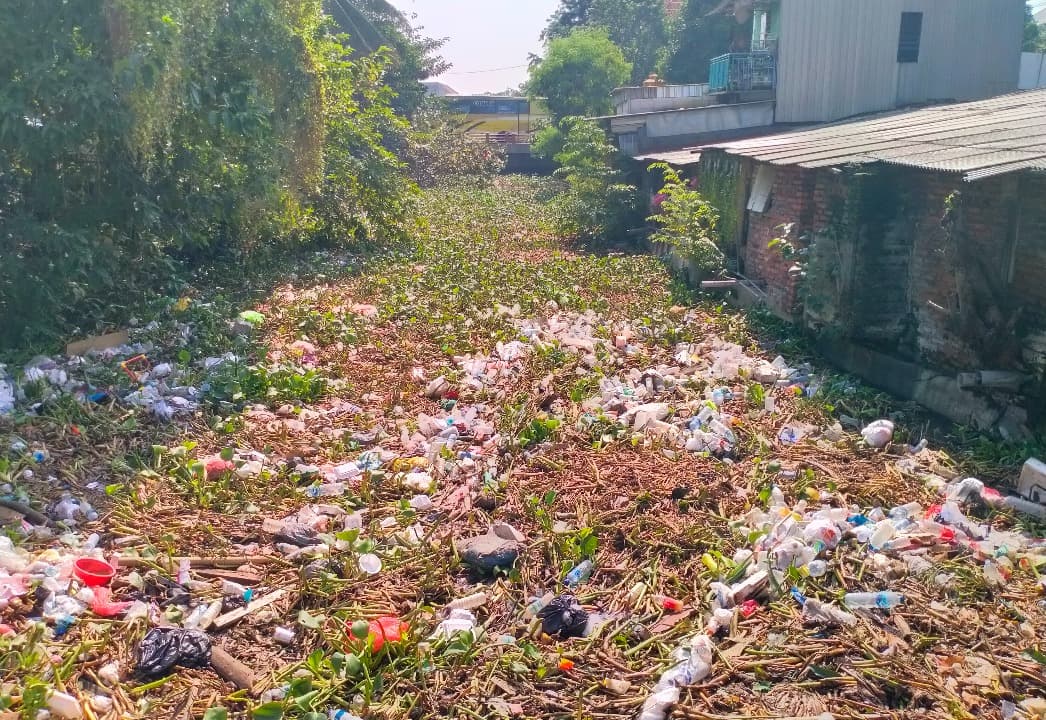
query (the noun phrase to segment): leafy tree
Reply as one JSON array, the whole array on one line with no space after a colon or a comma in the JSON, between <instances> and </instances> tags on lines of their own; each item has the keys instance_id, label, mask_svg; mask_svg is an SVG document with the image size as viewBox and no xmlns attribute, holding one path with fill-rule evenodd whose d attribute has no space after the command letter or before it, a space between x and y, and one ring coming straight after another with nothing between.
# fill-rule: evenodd
<instances>
[{"instance_id":1,"label":"leafy tree","mask_svg":"<svg viewBox=\"0 0 1046 720\"><path fill-rule=\"evenodd\" d=\"M591 25L606 28L612 41L620 47L625 57L632 65L631 83L638 84L656 69L668 43L669 38L663 0L595 0L591 15Z\"/></svg>"},{"instance_id":2,"label":"leafy tree","mask_svg":"<svg viewBox=\"0 0 1046 720\"><path fill-rule=\"evenodd\" d=\"M656 213L647 219L661 226L651 235L654 241L666 244L677 249L682 257L689 261L701 276L706 277L721 275L725 269L725 256L715 242L719 217L715 208L684 180L678 172L665 163L655 163L649 168L662 170L665 184L658 194L659 204Z\"/></svg>"},{"instance_id":3,"label":"leafy tree","mask_svg":"<svg viewBox=\"0 0 1046 720\"><path fill-rule=\"evenodd\" d=\"M720 4L720 0L687 0L674 25L663 66L663 77L670 83L699 83L708 82L711 58L730 51L732 47L743 47L751 35L751 23L740 25L729 15L708 15Z\"/></svg>"},{"instance_id":4,"label":"leafy tree","mask_svg":"<svg viewBox=\"0 0 1046 720\"><path fill-rule=\"evenodd\" d=\"M325 0L324 6L341 31L348 36L348 44L363 54L375 53L380 47L388 47L391 51L384 81L396 93L391 105L399 114L410 117L419 109L426 95L426 91L422 81L440 75L452 66L438 54L447 40L424 37L419 28L413 26L410 20L385 0Z\"/></svg>"},{"instance_id":5,"label":"leafy tree","mask_svg":"<svg viewBox=\"0 0 1046 720\"><path fill-rule=\"evenodd\" d=\"M590 18L595 0L561 0L559 6L549 21L541 36L542 40L550 40L565 37L575 30L590 25Z\"/></svg>"},{"instance_id":6,"label":"leafy tree","mask_svg":"<svg viewBox=\"0 0 1046 720\"><path fill-rule=\"evenodd\" d=\"M530 97L545 97L551 115L556 121L569 116L587 116L605 114L611 109L611 91L627 81L631 68L619 49L602 29L583 29L574 31L570 35L549 42L546 56L531 71L528 89Z\"/></svg>"},{"instance_id":7,"label":"leafy tree","mask_svg":"<svg viewBox=\"0 0 1046 720\"><path fill-rule=\"evenodd\" d=\"M407 18L386 0L324 0L324 9L334 20L341 32L349 36L352 45L359 51L366 53L375 52L382 46L391 44L393 32L406 33L411 29Z\"/></svg>"},{"instance_id":8,"label":"leafy tree","mask_svg":"<svg viewBox=\"0 0 1046 720\"><path fill-rule=\"evenodd\" d=\"M564 37L574 30L580 28L603 28L611 39L622 51L625 58L632 64L631 82L637 84L656 69L668 41L668 34L663 0L562 0L560 7L550 20L543 34L544 38L551 39Z\"/></svg>"},{"instance_id":9,"label":"leafy tree","mask_svg":"<svg viewBox=\"0 0 1046 720\"><path fill-rule=\"evenodd\" d=\"M1039 52L1046 51L1046 31L1043 26L1038 24L1036 21L1030 5L1025 5L1025 12L1026 18L1024 30L1023 52Z\"/></svg>"},{"instance_id":10,"label":"leafy tree","mask_svg":"<svg viewBox=\"0 0 1046 720\"><path fill-rule=\"evenodd\" d=\"M4 12L19 22L0 24L0 141L0 346L43 341L76 326L93 330L94 322L132 304L146 291L161 291L181 270L223 256L239 259L275 242L383 238L398 230L412 187L383 141L407 128L391 111L392 92L383 82L388 54L354 58L333 34L318 0L67 0L3 0Z\"/></svg>"},{"instance_id":11,"label":"leafy tree","mask_svg":"<svg viewBox=\"0 0 1046 720\"><path fill-rule=\"evenodd\" d=\"M618 154L617 149L608 142L603 131L592 121L577 117L562 119L560 126L562 134L562 149L553 157L560 167L555 174L565 180L569 189L554 199L554 209L559 231L563 234L589 239L619 240L639 222L637 189L623 181L623 174L615 168L614 161Z\"/></svg>"}]
</instances>

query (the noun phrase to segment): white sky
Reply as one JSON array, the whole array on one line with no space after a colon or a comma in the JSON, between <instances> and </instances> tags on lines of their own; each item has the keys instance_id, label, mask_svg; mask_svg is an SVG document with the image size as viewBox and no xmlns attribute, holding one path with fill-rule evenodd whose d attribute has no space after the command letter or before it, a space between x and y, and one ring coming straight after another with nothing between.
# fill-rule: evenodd
<instances>
[{"instance_id":1,"label":"white sky","mask_svg":"<svg viewBox=\"0 0 1046 720\"><path fill-rule=\"evenodd\" d=\"M425 36L449 39L441 54L455 66L438 79L454 88L459 94L474 94L488 91L499 92L509 87L515 88L527 78L527 54L541 51L540 32L558 4L557 0L389 0L409 17L416 14L413 23L422 26Z\"/></svg>"}]
</instances>

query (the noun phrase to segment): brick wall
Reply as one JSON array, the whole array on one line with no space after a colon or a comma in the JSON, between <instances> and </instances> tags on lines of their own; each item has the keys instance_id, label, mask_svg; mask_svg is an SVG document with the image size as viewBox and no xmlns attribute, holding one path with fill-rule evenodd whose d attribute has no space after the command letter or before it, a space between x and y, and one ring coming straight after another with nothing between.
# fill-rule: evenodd
<instances>
[{"instance_id":1,"label":"brick wall","mask_svg":"<svg viewBox=\"0 0 1046 720\"><path fill-rule=\"evenodd\" d=\"M763 213L748 212L748 230L741 250L742 272L765 290L774 309L794 316L800 308L799 283L788 273L795 260L782 258L779 249L767 247L787 223L796 223L791 238L833 227L839 236L817 287L808 281L806 291L829 295L827 309L813 314L807 307L806 320L817 319L874 349L939 367L971 369L1017 367L1030 357L1046 366L1046 200L1046 175L1014 174L972 183L964 182L959 174L878 165L853 172L777 167L769 208Z\"/></svg>"},{"instance_id":2,"label":"brick wall","mask_svg":"<svg viewBox=\"0 0 1046 720\"><path fill-rule=\"evenodd\" d=\"M798 280L788 272L796 260L783 258L779 248L768 247L772 240L783 235L783 224L796 223L789 238L796 244L800 236L812 229L815 211L814 195L816 184L816 171L786 166L777 168L770 198L770 203L764 213L749 212L746 242L742 250L743 266L742 273L766 290L771 306L781 314L794 315L798 304Z\"/></svg>"},{"instance_id":3,"label":"brick wall","mask_svg":"<svg viewBox=\"0 0 1046 720\"><path fill-rule=\"evenodd\" d=\"M1020 201L1017 236L1012 275L1013 288L1022 302L1021 323L1019 330L1022 341L1022 356L1026 363L1046 376L1046 200L1046 174L1028 174L1021 176L1019 190Z\"/></svg>"}]
</instances>

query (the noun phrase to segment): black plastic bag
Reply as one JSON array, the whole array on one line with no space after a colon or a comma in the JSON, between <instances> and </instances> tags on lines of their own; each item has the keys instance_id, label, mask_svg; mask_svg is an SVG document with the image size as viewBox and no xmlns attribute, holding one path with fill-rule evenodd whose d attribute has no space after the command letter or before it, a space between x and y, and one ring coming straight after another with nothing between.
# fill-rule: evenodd
<instances>
[{"instance_id":1,"label":"black plastic bag","mask_svg":"<svg viewBox=\"0 0 1046 720\"><path fill-rule=\"evenodd\" d=\"M301 547L307 547L315 545L319 542L317 532L309 526L297 523L286 523L275 534L275 542L280 543L285 543Z\"/></svg>"},{"instance_id":2,"label":"black plastic bag","mask_svg":"<svg viewBox=\"0 0 1046 720\"><path fill-rule=\"evenodd\" d=\"M176 666L195 668L205 667L210 664L211 650L211 641L208 635L200 631L177 628L154 628L143 638L138 648L138 657L135 673L139 678L151 678L165 675Z\"/></svg>"},{"instance_id":3,"label":"black plastic bag","mask_svg":"<svg viewBox=\"0 0 1046 720\"><path fill-rule=\"evenodd\" d=\"M558 636L563 639L583 636L589 619L589 615L572 595L562 595L555 598L545 607L539 611L538 616L542 621L542 631L549 636Z\"/></svg>"}]
</instances>

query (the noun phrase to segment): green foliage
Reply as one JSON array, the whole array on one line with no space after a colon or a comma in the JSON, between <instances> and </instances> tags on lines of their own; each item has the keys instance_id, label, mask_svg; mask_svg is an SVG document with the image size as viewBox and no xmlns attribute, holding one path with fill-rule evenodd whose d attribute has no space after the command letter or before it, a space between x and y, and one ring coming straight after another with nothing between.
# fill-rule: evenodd
<instances>
[{"instance_id":1,"label":"green foliage","mask_svg":"<svg viewBox=\"0 0 1046 720\"><path fill-rule=\"evenodd\" d=\"M664 78L671 83L701 83L708 82L711 58L730 51L734 39L742 43L751 36L751 22L739 26L731 14L710 14L721 4L721 0L688 0L674 23L662 71Z\"/></svg>"},{"instance_id":2,"label":"green foliage","mask_svg":"<svg viewBox=\"0 0 1046 720\"><path fill-rule=\"evenodd\" d=\"M546 98L546 103L552 117L557 122L569 116L591 116L608 113L611 108L610 91L628 81L631 71L631 66L603 29L582 29L549 42L546 56L532 68L527 91L532 98Z\"/></svg>"},{"instance_id":3,"label":"green foliage","mask_svg":"<svg viewBox=\"0 0 1046 720\"><path fill-rule=\"evenodd\" d=\"M740 181L740 164L735 157L712 157L707 162L702 158L702 168L699 180L699 189L702 194L715 208L719 217L716 236L718 246L729 257L737 254L738 230L743 216L738 207L738 189Z\"/></svg>"},{"instance_id":4,"label":"green foliage","mask_svg":"<svg viewBox=\"0 0 1046 720\"><path fill-rule=\"evenodd\" d=\"M1030 5L1026 5L1025 10L1025 25L1024 29L1022 50L1025 52L1046 52L1046 25L1037 24Z\"/></svg>"},{"instance_id":5,"label":"green foliage","mask_svg":"<svg viewBox=\"0 0 1046 720\"><path fill-rule=\"evenodd\" d=\"M490 181L505 168L506 156L502 149L486 143L472 142L457 129L443 102L436 98L429 98L419 109L414 118L412 131L405 141L400 153L409 170L411 177L422 187L432 187L452 181L467 178L483 181Z\"/></svg>"},{"instance_id":6,"label":"green foliage","mask_svg":"<svg viewBox=\"0 0 1046 720\"><path fill-rule=\"evenodd\" d=\"M565 37L575 30L589 25L592 11L595 0L561 0L554 14L549 19L548 23L541 36L542 40L549 40Z\"/></svg>"},{"instance_id":7,"label":"green foliage","mask_svg":"<svg viewBox=\"0 0 1046 720\"><path fill-rule=\"evenodd\" d=\"M636 188L623 182L621 173L612 165L618 151L608 142L603 131L593 122L582 118L567 118L559 125L563 135L563 148L554 158L560 166L555 175L565 179L569 187L568 191L561 194L553 201L559 230L562 234L590 239L617 240L623 238L625 232L634 227L637 221L638 199Z\"/></svg>"},{"instance_id":8,"label":"green foliage","mask_svg":"<svg viewBox=\"0 0 1046 720\"><path fill-rule=\"evenodd\" d=\"M532 447L552 438L555 434L561 424L561 420L554 418L535 418L530 424L525 427L518 437L519 446L524 449Z\"/></svg>"},{"instance_id":9,"label":"green foliage","mask_svg":"<svg viewBox=\"0 0 1046 720\"><path fill-rule=\"evenodd\" d=\"M347 35L347 44L360 51L371 54L383 47L388 50L390 61L382 79L393 91L392 107L400 116L411 117L423 105L426 93L421 81L438 75L450 68L450 64L438 55L446 40L426 38L401 12L384 0L326 0L324 5L342 32Z\"/></svg>"},{"instance_id":10,"label":"green foliage","mask_svg":"<svg viewBox=\"0 0 1046 720\"><path fill-rule=\"evenodd\" d=\"M0 45L11 50L0 55L0 234L4 238L0 266L0 345L42 344L64 336L73 325L93 331L96 318L127 318L146 292L169 294L187 268L219 258L234 262L275 243L382 238L399 231L411 192L400 165L383 143L408 129L392 112L393 93L382 80L391 58L385 53L353 60L333 34L317 0L175 0L161 5L153 0L81 0L74 2L11 0L4 9L19 22L0 24Z\"/></svg>"},{"instance_id":11,"label":"green foliage","mask_svg":"<svg viewBox=\"0 0 1046 720\"><path fill-rule=\"evenodd\" d=\"M678 172L665 163L655 163L650 169L661 169L664 174L664 187L660 190L661 201L658 213L648 218L661 226L652 235L653 240L677 248L704 276L717 276L725 270L725 258L715 241L718 215L714 207L682 179Z\"/></svg>"},{"instance_id":12,"label":"green foliage","mask_svg":"<svg viewBox=\"0 0 1046 720\"><path fill-rule=\"evenodd\" d=\"M632 65L631 83L638 84L657 68L661 55L668 42L668 31L663 0L563 0L543 33L543 38L552 39L565 37L578 28L600 28L606 31L609 37L621 50L626 60Z\"/></svg>"},{"instance_id":13,"label":"green foliage","mask_svg":"<svg viewBox=\"0 0 1046 720\"><path fill-rule=\"evenodd\" d=\"M303 369L292 366L260 366L226 363L219 367L208 379L206 397L213 402L229 402L238 404L263 401L275 404L289 402L312 403L324 396L327 386L326 378L311 369Z\"/></svg>"}]
</instances>

